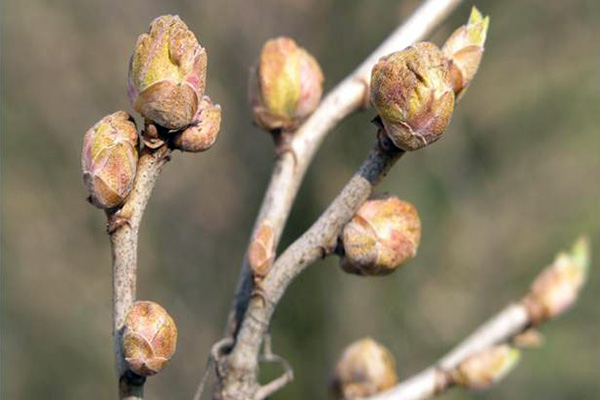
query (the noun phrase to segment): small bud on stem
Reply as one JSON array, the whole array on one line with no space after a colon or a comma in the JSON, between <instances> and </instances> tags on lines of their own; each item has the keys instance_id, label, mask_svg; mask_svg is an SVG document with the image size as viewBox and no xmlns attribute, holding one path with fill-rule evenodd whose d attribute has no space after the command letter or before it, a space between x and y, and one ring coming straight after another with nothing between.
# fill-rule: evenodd
<instances>
[{"instance_id":1,"label":"small bud on stem","mask_svg":"<svg viewBox=\"0 0 600 400\"><path fill-rule=\"evenodd\" d=\"M397 378L395 361L389 350L369 337L350 344L344 351L330 379L330 389L335 399L353 399L371 396L391 388L397 383Z\"/></svg>"},{"instance_id":2,"label":"small bud on stem","mask_svg":"<svg viewBox=\"0 0 600 400\"><path fill-rule=\"evenodd\" d=\"M89 191L91 203L100 208L111 209L121 205L132 189L136 174L138 158L138 137L135 125L130 115L123 111L120 111L105 117L88 130L85 134L81 161L82 165L84 182Z\"/></svg>"},{"instance_id":3,"label":"small bud on stem","mask_svg":"<svg viewBox=\"0 0 600 400\"><path fill-rule=\"evenodd\" d=\"M501 380L511 371L515 368L520 357L520 351L508 345L498 345L486 349L469 357L462 362L460 364L452 374L453 381L464 388L480 390L486 389Z\"/></svg>"},{"instance_id":4,"label":"small bud on stem","mask_svg":"<svg viewBox=\"0 0 600 400\"><path fill-rule=\"evenodd\" d=\"M267 130L273 130L280 129L289 131L294 129L315 110L322 96L323 75L317 61L304 49L300 47L290 38L281 37L267 41L263 47L258 63L251 73L249 83L249 100L257 124Z\"/></svg>"},{"instance_id":5,"label":"small bud on stem","mask_svg":"<svg viewBox=\"0 0 600 400\"><path fill-rule=\"evenodd\" d=\"M253 272L255 279L260 279L265 277L270 268L275 256L274 232L272 226L267 222L263 222L256 231L252 239L248 252L248 261Z\"/></svg>"},{"instance_id":6,"label":"small bud on stem","mask_svg":"<svg viewBox=\"0 0 600 400\"><path fill-rule=\"evenodd\" d=\"M561 314L573 305L586 279L590 260L589 242L585 238L581 238L575 244L570 253L561 253L557 255L553 263L539 274L532 284L530 292L524 300L534 324L553 318Z\"/></svg>"},{"instance_id":7,"label":"small bud on stem","mask_svg":"<svg viewBox=\"0 0 600 400\"><path fill-rule=\"evenodd\" d=\"M385 275L394 271L397 267L416 255L421 236L421 222L415 207L395 197L384 197L369 200L362 205L349 223L343 228L342 235L344 254L341 260L341 266L347 272L362 275Z\"/></svg>"},{"instance_id":8,"label":"small bud on stem","mask_svg":"<svg viewBox=\"0 0 600 400\"><path fill-rule=\"evenodd\" d=\"M219 132L221 120L221 109L219 105L213 104L208 96L204 96L200 104L193 123L183 131L176 134L173 143L180 150L188 152L200 152L208 150L215 142Z\"/></svg>"},{"instance_id":9,"label":"small bud on stem","mask_svg":"<svg viewBox=\"0 0 600 400\"><path fill-rule=\"evenodd\" d=\"M125 360L130 370L141 376L149 376L157 373L166 366L176 349L177 335L176 325L171 317L163 307L151 301L137 301L131 308L126 316L123 335Z\"/></svg>"}]
</instances>

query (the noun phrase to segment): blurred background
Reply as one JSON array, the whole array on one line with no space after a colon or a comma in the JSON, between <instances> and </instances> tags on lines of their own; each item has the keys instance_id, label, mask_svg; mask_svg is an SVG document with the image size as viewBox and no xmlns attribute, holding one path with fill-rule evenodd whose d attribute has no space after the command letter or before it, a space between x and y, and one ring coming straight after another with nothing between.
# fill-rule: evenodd
<instances>
[{"instance_id":1,"label":"blurred background","mask_svg":"<svg viewBox=\"0 0 600 400\"><path fill-rule=\"evenodd\" d=\"M120 109L132 112L126 96L127 64L136 39L158 14L178 13L207 49L209 57L208 94L223 107L224 119L217 144L207 154L175 154L161 176L147 210L141 230L138 291L140 299L151 299L167 307L178 324L180 339L173 363L146 386L147 399L190 399L194 393L210 347L222 333L248 237L274 162L271 139L252 125L245 92L248 72L266 39L281 35L291 36L318 58L325 74L327 91L343 78L420 3L414 0L262 0L115 0L82 2L77 0L7 0L2 9L2 282L3 334L2 399L115 398L111 327L111 266L104 214L88 204L79 166L83 133L103 116ZM326 399L328 374L346 343L368 335L387 345L396 356L401 379L427 367L493 313L524 294L535 274L582 233L590 234L595 255L589 281L575 309L542 329L547 340L542 349L527 351L519 368L497 387L481 394L453 390L442 399L591 399L600 393L599 216L599 32L600 3L593 0L556 1L478 0L475 4L492 19L481 70L456 111L449 132L433 147L404 157L377 191L393 193L417 205L423 222L423 238L418 257L386 279L366 279L343 274L334 258L313 265L291 287L278 310L272 329L275 350L295 366L296 381L274 397L280 399ZM345 120L330 134L305 179L282 242L282 249L309 227L347 181L369 150L375 133L369 122L375 113L369 109ZM432 40L439 44L468 17L471 2L466 2L437 30ZM266 369L265 380L278 370Z\"/></svg>"}]
</instances>

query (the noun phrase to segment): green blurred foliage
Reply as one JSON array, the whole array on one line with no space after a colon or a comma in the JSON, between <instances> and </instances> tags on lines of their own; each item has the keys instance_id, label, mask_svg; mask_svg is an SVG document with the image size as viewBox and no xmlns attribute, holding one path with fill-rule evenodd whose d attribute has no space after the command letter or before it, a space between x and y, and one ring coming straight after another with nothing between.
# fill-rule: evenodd
<instances>
[{"instance_id":1,"label":"green blurred foliage","mask_svg":"<svg viewBox=\"0 0 600 400\"><path fill-rule=\"evenodd\" d=\"M177 353L169 367L147 384L147 398L191 398L201 374L210 345L221 336L247 239L274 161L270 139L252 125L245 94L248 71L266 38L289 34L321 61L328 90L346 75L417 5L418 1L296 0L130 0L126 1L6 0L2 10L2 282L3 332L2 398L10 399L42 399L112 398L115 392L111 339L111 297L110 254L103 213L87 204L79 166L83 133L102 116L120 109L132 112L126 97L127 62L137 36L161 13L178 13L196 34L209 53L208 94L223 107L224 120L217 145L208 152L194 155L175 154L159 181L142 226L140 242L139 297L159 302L173 314L181 334ZM599 68L598 43L600 6L595 0L553 1L480 0L475 4L492 19L486 50L478 76L456 110L452 125L443 139L429 148L404 157L380 188L416 204L423 220L423 241L417 258L386 279L363 279L343 274L334 258L315 264L292 285L276 314L272 330L275 349L296 367L296 381L274 398L297 399L325 398L328 375L344 345L367 334L386 344L397 357L400 377L407 377L427 366L493 313L525 292L536 273L582 232L591 235L595 254L590 280L575 309L543 329L547 342L541 349L527 351L521 365L505 382L485 393L450 392L444 399L587 399L599 396L599 245ZM372 109L347 118L329 136L306 177L285 233L282 249L310 226L355 170L373 142ZM432 38L438 44L467 18L470 4L463 4Z\"/></svg>"}]
</instances>

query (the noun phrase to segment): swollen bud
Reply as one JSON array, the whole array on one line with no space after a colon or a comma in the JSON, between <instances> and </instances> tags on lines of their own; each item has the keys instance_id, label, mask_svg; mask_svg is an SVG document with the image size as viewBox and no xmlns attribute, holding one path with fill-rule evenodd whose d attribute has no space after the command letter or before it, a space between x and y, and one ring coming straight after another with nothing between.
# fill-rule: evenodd
<instances>
[{"instance_id":1,"label":"swollen bud","mask_svg":"<svg viewBox=\"0 0 600 400\"><path fill-rule=\"evenodd\" d=\"M590 260L589 242L584 238L580 238L575 244L571 252L558 254L553 263L538 275L532 285L530 293L526 297L525 302L534 323L538 323L557 316L561 314L574 304L581 288L585 282Z\"/></svg>"},{"instance_id":2,"label":"swollen bud","mask_svg":"<svg viewBox=\"0 0 600 400\"><path fill-rule=\"evenodd\" d=\"M342 235L344 254L341 260L341 266L346 272L361 275L385 275L390 273L407 260L416 256L421 236L421 222L415 207L395 197L385 197L366 201L359 209L350 222L343 228Z\"/></svg>"},{"instance_id":3,"label":"swollen bud","mask_svg":"<svg viewBox=\"0 0 600 400\"><path fill-rule=\"evenodd\" d=\"M370 338L366 338L353 343L345 349L330 379L330 389L335 399L353 399L371 396L391 388L397 383L397 378L395 360L389 351L383 346Z\"/></svg>"},{"instance_id":4,"label":"swollen bud","mask_svg":"<svg viewBox=\"0 0 600 400\"><path fill-rule=\"evenodd\" d=\"M122 204L132 189L137 170L138 154L137 146L138 138L136 127L130 115L123 111L120 111L105 117L88 130L85 135L81 160L84 182L88 189L91 202L99 208L108 209L114 208Z\"/></svg>"},{"instance_id":5,"label":"swollen bud","mask_svg":"<svg viewBox=\"0 0 600 400\"><path fill-rule=\"evenodd\" d=\"M128 86L128 93L132 105L142 116L168 129L179 130L192 123L204 91L207 65L206 50L200 46L195 36L178 16L166 15L155 19L151 24L149 33L141 35L137 41L135 51L130 60Z\"/></svg>"},{"instance_id":6,"label":"swollen bud","mask_svg":"<svg viewBox=\"0 0 600 400\"><path fill-rule=\"evenodd\" d=\"M140 376L149 376L157 373L166 366L176 349L177 331L174 321L164 308L152 301L137 301L131 308L126 316L123 335L124 356L129 369Z\"/></svg>"},{"instance_id":7,"label":"swollen bud","mask_svg":"<svg viewBox=\"0 0 600 400\"><path fill-rule=\"evenodd\" d=\"M453 373L453 380L459 385L466 388L471 389L483 390L498 382L502 379L511 371L515 368L520 357L520 351L508 345L498 345L486 349L467 358L461 363Z\"/></svg>"},{"instance_id":8,"label":"swollen bud","mask_svg":"<svg viewBox=\"0 0 600 400\"><path fill-rule=\"evenodd\" d=\"M300 47L290 38L281 37L267 41L263 47L258 63L251 72L249 83L249 101L257 124L267 130L283 129L289 131L295 128L316 109L322 95L323 75L318 63L306 50Z\"/></svg>"},{"instance_id":9,"label":"swollen bud","mask_svg":"<svg viewBox=\"0 0 600 400\"><path fill-rule=\"evenodd\" d=\"M454 106L454 95L449 70L449 62L439 49L433 43L423 42L381 58L372 70L371 91L371 102L378 113L387 135L398 148L407 151L417 150L438 140L450 122Z\"/></svg>"},{"instance_id":10,"label":"swollen bud","mask_svg":"<svg viewBox=\"0 0 600 400\"><path fill-rule=\"evenodd\" d=\"M221 109L219 105L213 104L208 96L204 96L200 103L199 108L193 123L184 130L176 135L174 139L174 144L179 150L190 152L201 152L209 149L215 143L220 128L221 116Z\"/></svg>"},{"instance_id":11,"label":"swollen bud","mask_svg":"<svg viewBox=\"0 0 600 400\"><path fill-rule=\"evenodd\" d=\"M489 25L489 16L483 17L481 13L473 6L468 23L458 28L449 38L443 46L442 51L451 62L450 69L450 74L454 91L457 97L462 95L472 80L477 71L483 54L485 42Z\"/></svg>"}]
</instances>

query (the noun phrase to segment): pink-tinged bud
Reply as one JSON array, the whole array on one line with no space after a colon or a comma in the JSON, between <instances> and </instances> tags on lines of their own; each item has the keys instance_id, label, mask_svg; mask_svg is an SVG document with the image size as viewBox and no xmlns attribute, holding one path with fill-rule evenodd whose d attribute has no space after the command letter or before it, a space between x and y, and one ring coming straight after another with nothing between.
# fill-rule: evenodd
<instances>
[{"instance_id":1,"label":"pink-tinged bud","mask_svg":"<svg viewBox=\"0 0 600 400\"><path fill-rule=\"evenodd\" d=\"M257 124L267 130L283 129L288 131L294 129L315 110L322 96L323 75L318 63L305 49L298 47L292 39L282 37L267 41L263 47L257 66L251 72L249 86L249 100Z\"/></svg>"},{"instance_id":2,"label":"pink-tinged bud","mask_svg":"<svg viewBox=\"0 0 600 400\"><path fill-rule=\"evenodd\" d=\"M453 87L456 97L462 95L472 80L477 71L480 64L484 49L484 45L486 38L489 25L489 16L483 17L481 13L473 6L468 23L458 28L449 38L443 46L442 51L451 62L450 73Z\"/></svg>"},{"instance_id":3,"label":"pink-tinged bud","mask_svg":"<svg viewBox=\"0 0 600 400\"><path fill-rule=\"evenodd\" d=\"M572 306L575 302L587 276L587 271L589 267L590 255L589 243L585 238L581 238L576 243L570 253L561 253L557 255L553 263L539 274L532 284L531 291L524 301L535 324L557 316L561 314Z\"/></svg>"},{"instance_id":4,"label":"pink-tinged bud","mask_svg":"<svg viewBox=\"0 0 600 400\"><path fill-rule=\"evenodd\" d=\"M175 137L174 142L175 146L182 151L193 152L200 152L208 150L215 142L219 133L221 118L221 109L219 105L213 104L208 96L205 96L200 103L198 111L193 123Z\"/></svg>"},{"instance_id":5,"label":"pink-tinged bud","mask_svg":"<svg viewBox=\"0 0 600 400\"><path fill-rule=\"evenodd\" d=\"M263 222L256 231L252 239L248 252L248 261L255 278L264 278L268 272L271 266L275 256L274 232L272 226L267 222Z\"/></svg>"},{"instance_id":6,"label":"pink-tinged bud","mask_svg":"<svg viewBox=\"0 0 600 400\"><path fill-rule=\"evenodd\" d=\"M82 166L84 182L88 189L91 202L99 208L110 209L121 205L132 189L137 170L138 154L137 146L138 138L136 127L130 115L123 111L120 111L105 117L88 130L85 135L82 154Z\"/></svg>"},{"instance_id":7,"label":"pink-tinged bud","mask_svg":"<svg viewBox=\"0 0 600 400\"><path fill-rule=\"evenodd\" d=\"M469 389L483 390L500 381L511 371L515 368L520 358L520 351L508 345L498 345L486 349L467 358L461 362L453 374L454 381L459 385Z\"/></svg>"},{"instance_id":8,"label":"pink-tinged bud","mask_svg":"<svg viewBox=\"0 0 600 400\"><path fill-rule=\"evenodd\" d=\"M178 16L166 15L157 18L151 23L150 32L142 35L138 38L135 51L130 61L128 85L128 93L132 105L142 116L168 129L179 130L192 123L204 91L207 65L206 50L200 46L195 36Z\"/></svg>"},{"instance_id":9,"label":"pink-tinged bud","mask_svg":"<svg viewBox=\"0 0 600 400\"><path fill-rule=\"evenodd\" d=\"M369 200L362 205L349 223L343 228L342 237L344 252L341 262L342 268L349 273L368 276L389 274L406 261L416 256L421 236L421 222L415 207L395 197L385 197Z\"/></svg>"},{"instance_id":10,"label":"pink-tinged bud","mask_svg":"<svg viewBox=\"0 0 600 400\"><path fill-rule=\"evenodd\" d=\"M371 396L391 388L397 383L397 378L395 361L389 350L369 337L350 344L344 351L330 379L330 389L335 399L356 399Z\"/></svg>"},{"instance_id":11,"label":"pink-tinged bud","mask_svg":"<svg viewBox=\"0 0 600 400\"><path fill-rule=\"evenodd\" d=\"M124 356L129 369L140 376L149 376L157 373L166 366L176 349L177 335L176 325L171 317L163 307L151 301L138 301L131 308L126 317L123 336Z\"/></svg>"},{"instance_id":12,"label":"pink-tinged bud","mask_svg":"<svg viewBox=\"0 0 600 400\"><path fill-rule=\"evenodd\" d=\"M420 149L438 140L449 125L454 106L454 97L449 70L449 62L438 48L432 43L423 42L381 58L372 70L371 93L371 102L378 113L388 136L398 148L408 151Z\"/></svg>"}]
</instances>

